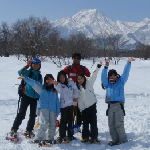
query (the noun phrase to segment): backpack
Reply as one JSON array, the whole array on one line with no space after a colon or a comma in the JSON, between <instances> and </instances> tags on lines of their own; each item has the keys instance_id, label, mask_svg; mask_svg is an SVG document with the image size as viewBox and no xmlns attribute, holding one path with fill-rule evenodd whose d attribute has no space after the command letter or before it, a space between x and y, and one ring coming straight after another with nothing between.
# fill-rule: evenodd
<instances>
[{"instance_id":1,"label":"backpack","mask_svg":"<svg viewBox=\"0 0 150 150\"><path fill-rule=\"evenodd\" d=\"M18 88L18 92L20 98L21 97L24 95L23 90L26 84L23 79L22 79L20 84ZM30 73L28 77L31 78L33 73L32 72L30 69ZM38 82L41 78L41 74L39 72L38 77Z\"/></svg>"},{"instance_id":2,"label":"backpack","mask_svg":"<svg viewBox=\"0 0 150 150\"><path fill-rule=\"evenodd\" d=\"M85 75L85 68L87 67L80 65L82 70L82 74ZM69 78L69 74L71 71L71 66L73 65L69 65L68 68L68 76Z\"/></svg>"}]
</instances>

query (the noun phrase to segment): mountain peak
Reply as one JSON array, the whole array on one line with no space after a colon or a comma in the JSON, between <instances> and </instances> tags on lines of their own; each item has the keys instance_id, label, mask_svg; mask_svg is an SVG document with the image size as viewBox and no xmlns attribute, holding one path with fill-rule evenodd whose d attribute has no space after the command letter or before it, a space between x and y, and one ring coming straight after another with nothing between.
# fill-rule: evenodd
<instances>
[{"instance_id":1,"label":"mountain peak","mask_svg":"<svg viewBox=\"0 0 150 150\"><path fill-rule=\"evenodd\" d=\"M146 18L141 22L148 23L150 22L150 18Z\"/></svg>"},{"instance_id":2,"label":"mountain peak","mask_svg":"<svg viewBox=\"0 0 150 150\"><path fill-rule=\"evenodd\" d=\"M104 16L102 17L106 17L107 16L103 14L100 10L96 9L84 9L82 10L72 17L72 18L76 19L74 18L81 18L79 19L83 18L81 17L86 18L84 17L89 18L89 17L92 18L90 17L94 18L92 17L97 18Z\"/></svg>"}]
</instances>

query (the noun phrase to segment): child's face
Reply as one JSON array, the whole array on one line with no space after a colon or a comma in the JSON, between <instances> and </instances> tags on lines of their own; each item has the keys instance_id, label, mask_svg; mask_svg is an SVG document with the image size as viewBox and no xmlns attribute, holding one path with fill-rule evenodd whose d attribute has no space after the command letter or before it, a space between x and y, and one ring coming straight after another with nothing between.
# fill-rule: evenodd
<instances>
[{"instance_id":1,"label":"child's face","mask_svg":"<svg viewBox=\"0 0 150 150\"><path fill-rule=\"evenodd\" d=\"M47 84L52 85L50 84L53 79L49 77L46 81Z\"/></svg>"},{"instance_id":2,"label":"child's face","mask_svg":"<svg viewBox=\"0 0 150 150\"><path fill-rule=\"evenodd\" d=\"M116 80L117 78L117 76L115 74L111 74L113 75L108 78L111 79Z\"/></svg>"},{"instance_id":3,"label":"child's face","mask_svg":"<svg viewBox=\"0 0 150 150\"><path fill-rule=\"evenodd\" d=\"M39 70L40 66L40 64L34 63L32 65L33 70Z\"/></svg>"},{"instance_id":4,"label":"child's face","mask_svg":"<svg viewBox=\"0 0 150 150\"><path fill-rule=\"evenodd\" d=\"M109 77L109 82L114 84L115 82L116 84L117 79L117 75L113 74L111 74L113 75Z\"/></svg>"},{"instance_id":5,"label":"child's face","mask_svg":"<svg viewBox=\"0 0 150 150\"><path fill-rule=\"evenodd\" d=\"M77 80L80 85L81 83L81 86L84 82L84 77L80 76L78 76Z\"/></svg>"},{"instance_id":6,"label":"child's face","mask_svg":"<svg viewBox=\"0 0 150 150\"><path fill-rule=\"evenodd\" d=\"M65 81L65 76L64 75L60 75L60 77L59 78L61 83L64 83Z\"/></svg>"}]
</instances>

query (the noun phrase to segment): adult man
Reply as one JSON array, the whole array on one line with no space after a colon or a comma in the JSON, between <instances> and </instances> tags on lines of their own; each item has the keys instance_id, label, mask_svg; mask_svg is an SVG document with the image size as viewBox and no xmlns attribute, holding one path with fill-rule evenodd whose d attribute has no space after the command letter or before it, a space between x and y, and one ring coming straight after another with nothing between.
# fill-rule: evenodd
<instances>
[{"instance_id":1,"label":"adult man","mask_svg":"<svg viewBox=\"0 0 150 150\"><path fill-rule=\"evenodd\" d=\"M77 75L82 73L83 74L88 77L90 77L90 73L88 69L84 66L80 65L81 58L81 54L79 53L74 53L72 56L73 64L69 66L67 66L61 71L64 71L67 75L68 73L68 77L71 78L75 83L77 79ZM80 127L82 122L81 115L81 114L77 105L77 123Z\"/></svg>"},{"instance_id":2,"label":"adult man","mask_svg":"<svg viewBox=\"0 0 150 150\"><path fill-rule=\"evenodd\" d=\"M81 54L79 53L74 53L72 56L73 64L70 66L66 66L63 70L67 75L68 73L68 77L71 78L72 78L73 81L76 82L77 76L77 75L82 73L83 74L88 77L90 77L90 73L88 69L84 66L80 65L81 58Z\"/></svg>"}]
</instances>

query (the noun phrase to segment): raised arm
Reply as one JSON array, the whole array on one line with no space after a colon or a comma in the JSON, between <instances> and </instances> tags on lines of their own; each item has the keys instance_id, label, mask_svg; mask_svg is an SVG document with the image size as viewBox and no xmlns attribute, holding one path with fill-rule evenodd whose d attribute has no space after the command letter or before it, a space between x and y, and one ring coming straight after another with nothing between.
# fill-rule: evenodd
<instances>
[{"instance_id":1,"label":"raised arm","mask_svg":"<svg viewBox=\"0 0 150 150\"><path fill-rule=\"evenodd\" d=\"M131 67L131 61L132 61L136 60L132 57L130 59L129 57L126 65L125 64L124 70L121 76L121 81L125 84L127 82L129 75L129 74Z\"/></svg>"},{"instance_id":2,"label":"raised arm","mask_svg":"<svg viewBox=\"0 0 150 150\"><path fill-rule=\"evenodd\" d=\"M60 95L62 92L62 88L60 83L56 83L58 84L54 84L54 87Z\"/></svg>"},{"instance_id":3,"label":"raised arm","mask_svg":"<svg viewBox=\"0 0 150 150\"><path fill-rule=\"evenodd\" d=\"M55 89L56 89L59 94L63 93L62 92L62 88L60 83L55 80L53 80L49 83L52 84L53 84Z\"/></svg>"},{"instance_id":4,"label":"raised arm","mask_svg":"<svg viewBox=\"0 0 150 150\"><path fill-rule=\"evenodd\" d=\"M102 63L101 61L99 65L98 63L96 68L90 76L89 81L91 85L93 85L97 77L97 75L102 65Z\"/></svg>"},{"instance_id":5,"label":"raised arm","mask_svg":"<svg viewBox=\"0 0 150 150\"><path fill-rule=\"evenodd\" d=\"M39 95L43 92L43 85L37 81L34 80L28 77L20 76L22 77L18 77L18 79L22 79L30 85Z\"/></svg>"},{"instance_id":6,"label":"raised arm","mask_svg":"<svg viewBox=\"0 0 150 150\"><path fill-rule=\"evenodd\" d=\"M30 73L30 70L26 70L31 66L31 60L32 62L31 58L28 62L27 60L27 65L23 67L23 68L18 71L19 76L24 75L22 76L28 77Z\"/></svg>"},{"instance_id":7,"label":"raised arm","mask_svg":"<svg viewBox=\"0 0 150 150\"><path fill-rule=\"evenodd\" d=\"M105 65L103 71L102 69L101 78L102 83L106 89L107 86L108 84L108 79L107 75L109 63L109 59L106 59L105 61Z\"/></svg>"}]
</instances>

